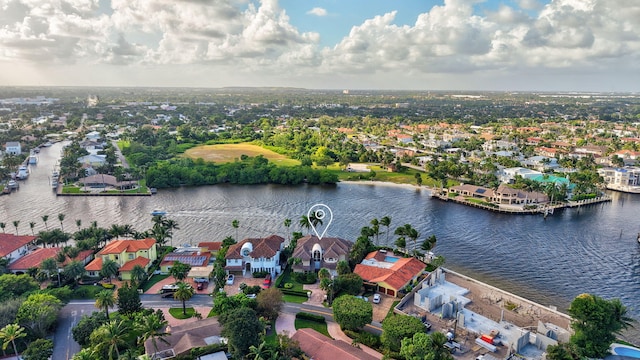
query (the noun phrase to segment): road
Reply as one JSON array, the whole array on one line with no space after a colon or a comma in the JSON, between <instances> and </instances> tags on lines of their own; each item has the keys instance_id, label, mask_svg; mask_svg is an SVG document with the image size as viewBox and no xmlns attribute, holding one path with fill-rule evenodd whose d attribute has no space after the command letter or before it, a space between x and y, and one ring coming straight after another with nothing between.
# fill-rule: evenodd
<instances>
[{"instance_id":1,"label":"road","mask_svg":"<svg viewBox=\"0 0 640 360\"><path fill-rule=\"evenodd\" d=\"M60 311L57 328L54 337L54 349L52 360L68 360L72 358L74 354L80 351L80 347L74 340L70 330L76 325L83 315L89 315L98 309L94 307L95 300L75 300L70 302ZM308 305L292 303L285 303L282 309L283 313L295 314L301 311L318 314L324 316L327 321L334 322L332 309L319 306ZM162 298L161 295L146 295L141 295L141 301L143 306L149 308L163 308L181 306L181 302L171 298ZM196 295L187 303L191 306L210 306L212 303L212 298L208 295ZM382 331L380 323L375 322L365 326L365 331L375 334L380 335Z\"/></svg>"}]
</instances>

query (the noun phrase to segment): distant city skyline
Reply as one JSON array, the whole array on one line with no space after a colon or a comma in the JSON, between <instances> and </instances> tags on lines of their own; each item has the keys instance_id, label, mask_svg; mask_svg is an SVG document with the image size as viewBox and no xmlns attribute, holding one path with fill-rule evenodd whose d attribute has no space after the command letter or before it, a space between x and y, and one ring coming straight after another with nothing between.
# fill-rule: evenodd
<instances>
[{"instance_id":1,"label":"distant city skyline","mask_svg":"<svg viewBox=\"0 0 640 360\"><path fill-rule=\"evenodd\" d=\"M0 86L152 86L175 87L290 87L332 89L403 89L426 90L571 91L639 92L640 86L640 1L631 0L211 0L0 0Z\"/></svg>"}]
</instances>

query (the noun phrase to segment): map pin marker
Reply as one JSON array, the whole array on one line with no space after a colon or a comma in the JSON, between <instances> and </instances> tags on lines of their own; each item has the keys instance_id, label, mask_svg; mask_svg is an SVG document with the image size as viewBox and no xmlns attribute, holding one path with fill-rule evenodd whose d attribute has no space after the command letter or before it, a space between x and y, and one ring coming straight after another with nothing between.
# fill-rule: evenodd
<instances>
[{"instance_id":1,"label":"map pin marker","mask_svg":"<svg viewBox=\"0 0 640 360\"><path fill-rule=\"evenodd\" d=\"M324 236L330 225L333 219L333 215L331 209L327 205L321 204L314 204L308 211L307 217L309 221L311 227L316 236L320 239ZM326 226L320 235L316 228L316 224L324 225L326 223ZM326 222L328 214L328 224Z\"/></svg>"}]
</instances>

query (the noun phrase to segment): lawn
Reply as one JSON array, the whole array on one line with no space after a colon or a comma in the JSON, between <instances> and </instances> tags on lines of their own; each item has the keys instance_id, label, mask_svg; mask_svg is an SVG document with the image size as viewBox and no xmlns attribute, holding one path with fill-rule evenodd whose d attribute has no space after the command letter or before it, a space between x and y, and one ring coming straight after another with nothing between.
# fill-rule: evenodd
<instances>
[{"instance_id":1,"label":"lawn","mask_svg":"<svg viewBox=\"0 0 640 360\"><path fill-rule=\"evenodd\" d=\"M300 283L293 280L291 276L291 269L287 268L283 273L281 276L283 277L281 284L283 285L287 283L291 283L293 286L290 290L300 291L304 291L303 286L304 285Z\"/></svg>"},{"instance_id":2,"label":"lawn","mask_svg":"<svg viewBox=\"0 0 640 360\"><path fill-rule=\"evenodd\" d=\"M331 338L331 337L328 332L327 325L328 324L305 319L295 319L295 329L298 330L304 328L311 328Z\"/></svg>"},{"instance_id":3,"label":"lawn","mask_svg":"<svg viewBox=\"0 0 640 360\"><path fill-rule=\"evenodd\" d=\"M149 290L152 286L161 281L165 279L170 275L166 274L156 274L158 275L153 275L142 287L143 291L145 292Z\"/></svg>"},{"instance_id":4,"label":"lawn","mask_svg":"<svg viewBox=\"0 0 640 360\"><path fill-rule=\"evenodd\" d=\"M190 307L186 307L186 315L183 314L183 310L182 307L178 307L180 308L171 308L170 307L169 312L174 318L179 319L187 319L193 317L195 314L195 309Z\"/></svg>"},{"instance_id":5,"label":"lawn","mask_svg":"<svg viewBox=\"0 0 640 360\"><path fill-rule=\"evenodd\" d=\"M283 299L285 302L296 303L302 304L303 303L309 300L308 297L297 296L295 295L283 294Z\"/></svg>"},{"instance_id":6,"label":"lawn","mask_svg":"<svg viewBox=\"0 0 640 360\"><path fill-rule=\"evenodd\" d=\"M298 160L293 159L256 145L245 143L239 144L222 144L198 146L185 151L185 156L193 159L202 158L203 160L218 163L226 163L238 160L244 155L251 157L262 155L274 164L281 166L293 166L301 164Z\"/></svg>"}]
</instances>

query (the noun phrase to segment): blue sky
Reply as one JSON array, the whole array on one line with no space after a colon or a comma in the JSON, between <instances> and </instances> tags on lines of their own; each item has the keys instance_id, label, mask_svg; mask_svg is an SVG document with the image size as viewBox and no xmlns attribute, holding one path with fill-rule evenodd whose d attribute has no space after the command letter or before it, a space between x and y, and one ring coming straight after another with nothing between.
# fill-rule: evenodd
<instances>
[{"instance_id":1,"label":"blue sky","mask_svg":"<svg viewBox=\"0 0 640 360\"><path fill-rule=\"evenodd\" d=\"M234 86L279 86L313 88L366 89L609 91L640 91L640 1L582 0L171 0L0 0L0 85L113 86L178 86L211 87Z\"/></svg>"}]
</instances>

